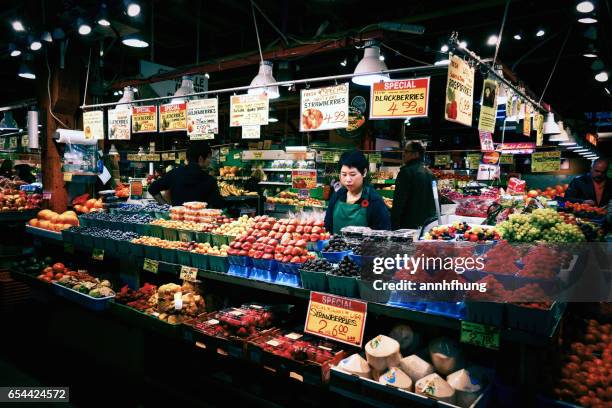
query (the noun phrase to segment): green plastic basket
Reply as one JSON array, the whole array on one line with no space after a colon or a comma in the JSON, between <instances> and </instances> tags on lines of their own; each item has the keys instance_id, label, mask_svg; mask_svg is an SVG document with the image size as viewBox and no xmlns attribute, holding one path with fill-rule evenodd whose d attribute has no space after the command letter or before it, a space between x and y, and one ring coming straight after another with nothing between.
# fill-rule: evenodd
<instances>
[{"instance_id":1,"label":"green plastic basket","mask_svg":"<svg viewBox=\"0 0 612 408\"><path fill-rule=\"evenodd\" d=\"M209 255L207 254L203 254L194 252L190 252L192 253L189 253L191 257L191 264L193 267L197 267L198 269L207 270L209 269Z\"/></svg>"},{"instance_id":2,"label":"green plastic basket","mask_svg":"<svg viewBox=\"0 0 612 408\"><path fill-rule=\"evenodd\" d=\"M328 291L328 281L327 277L326 272L320 272L306 271L300 269L301 280L302 282L302 287L305 289L324 292Z\"/></svg>"},{"instance_id":3,"label":"green plastic basket","mask_svg":"<svg viewBox=\"0 0 612 408\"><path fill-rule=\"evenodd\" d=\"M353 277L344 277L336 276L331 274L327 274L329 289L330 293L340 296L355 298L359 298L359 291L357 282L357 278Z\"/></svg>"},{"instance_id":4,"label":"green plastic basket","mask_svg":"<svg viewBox=\"0 0 612 408\"><path fill-rule=\"evenodd\" d=\"M211 234L207 232L196 232L195 235L195 241L199 243L211 243Z\"/></svg>"},{"instance_id":5,"label":"green plastic basket","mask_svg":"<svg viewBox=\"0 0 612 408\"><path fill-rule=\"evenodd\" d=\"M191 252L188 251L178 250L177 249L176 254L178 264L188 266L192 266L192 263Z\"/></svg>"},{"instance_id":6,"label":"green plastic basket","mask_svg":"<svg viewBox=\"0 0 612 408\"><path fill-rule=\"evenodd\" d=\"M163 227L162 227L159 225L153 225L149 224L149 232L150 236L155 237L162 239L163 237Z\"/></svg>"},{"instance_id":7,"label":"green plastic basket","mask_svg":"<svg viewBox=\"0 0 612 408\"><path fill-rule=\"evenodd\" d=\"M105 238L104 241L104 246L103 248L107 254L112 255L118 252L117 245L117 241L113 239L109 238Z\"/></svg>"},{"instance_id":8,"label":"green plastic basket","mask_svg":"<svg viewBox=\"0 0 612 408\"><path fill-rule=\"evenodd\" d=\"M228 259L227 256L208 255L209 259L209 269L214 271L226 273L228 271L229 265Z\"/></svg>"},{"instance_id":9,"label":"green plastic basket","mask_svg":"<svg viewBox=\"0 0 612 408\"><path fill-rule=\"evenodd\" d=\"M176 264L177 262L177 253L178 251L174 249L163 248L159 248L160 258L160 260L164 262Z\"/></svg>"},{"instance_id":10,"label":"green plastic basket","mask_svg":"<svg viewBox=\"0 0 612 408\"><path fill-rule=\"evenodd\" d=\"M181 229L175 231L177 231L177 240L185 242L189 242L194 241L196 240L195 235L196 237L196 233L194 231L186 230L179 230Z\"/></svg>"},{"instance_id":11,"label":"green plastic basket","mask_svg":"<svg viewBox=\"0 0 612 408\"><path fill-rule=\"evenodd\" d=\"M130 242L129 245L131 255L137 257L144 257L145 255L145 247L144 245Z\"/></svg>"},{"instance_id":12,"label":"green plastic basket","mask_svg":"<svg viewBox=\"0 0 612 408\"><path fill-rule=\"evenodd\" d=\"M116 241L117 251L118 254L123 255L129 255L131 251L131 243L128 241L122 240L118 240L120 241Z\"/></svg>"},{"instance_id":13,"label":"green plastic basket","mask_svg":"<svg viewBox=\"0 0 612 408\"><path fill-rule=\"evenodd\" d=\"M223 245L227 245L227 238L225 235L215 234L211 234L211 237L212 245L220 248Z\"/></svg>"},{"instance_id":14,"label":"green plastic basket","mask_svg":"<svg viewBox=\"0 0 612 408\"><path fill-rule=\"evenodd\" d=\"M135 232L142 236L150 236L150 226L147 224L135 224Z\"/></svg>"},{"instance_id":15,"label":"green plastic basket","mask_svg":"<svg viewBox=\"0 0 612 408\"><path fill-rule=\"evenodd\" d=\"M178 241L178 230L172 228L168 228L162 227L162 231L163 239L170 241Z\"/></svg>"},{"instance_id":16,"label":"green plastic basket","mask_svg":"<svg viewBox=\"0 0 612 408\"><path fill-rule=\"evenodd\" d=\"M155 246L144 245L144 257L154 260L160 260L160 248Z\"/></svg>"},{"instance_id":17,"label":"green plastic basket","mask_svg":"<svg viewBox=\"0 0 612 408\"><path fill-rule=\"evenodd\" d=\"M94 245L94 240L92 236L90 235L85 234L81 234L82 240L82 246L87 249L92 249Z\"/></svg>"}]
</instances>

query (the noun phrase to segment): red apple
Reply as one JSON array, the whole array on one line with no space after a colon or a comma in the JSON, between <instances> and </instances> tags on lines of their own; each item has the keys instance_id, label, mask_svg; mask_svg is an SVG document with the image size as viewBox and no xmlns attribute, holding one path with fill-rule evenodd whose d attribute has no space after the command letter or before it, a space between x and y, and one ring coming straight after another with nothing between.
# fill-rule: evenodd
<instances>
[{"instance_id":1,"label":"red apple","mask_svg":"<svg viewBox=\"0 0 612 408\"><path fill-rule=\"evenodd\" d=\"M292 258L291 255L285 255L284 257L283 255L282 261L283 263L287 263L291 261Z\"/></svg>"},{"instance_id":2,"label":"red apple","mask_svg":"<svg viewBox=\"0 0 612 408\"><path fill-rule=\"evenodd\" d=\"M304 231L304 226L300 225L299 224L296 228L296 232L299 233L303 233Z\"/></svg>"},{"instance_id":3,"label":"red apple","mask_svg":"<svg viewBox=\"0 0 612 408\"><path fill-rule=\"evenodd\" d=\"M286 232L287 227L285 225L281 225L279 228L279 232L282 233Z\"/></svg>"},{"instance_id":4,"label":"red apple","mask_svg":"<svg viewBox=\"0 0 612 408\"><path fill-rule=\"evenodd\" d=\"M283 252L283 255L292 255L292 252L294 248L293 246L287 246Z\"/></svg>"},{"instance_id":5,"label":"red apple","mask_svg":"<svg viewBox=\"0 0 612 408\"><path fill-rule=\"evenodd\" d=\"M317 225L315 225L312 229L312 233L318 233L322 232L321 229L321 227Z\"/></svg>"},{"instance_id":6,"label":"red apple","mask_svg":"<svg viewBox=\"0 0 612 408\"><path fill-rule=\"evenodd\" d=\"M300 263L300 257L298 256L294 256L292 257L290 262L293 263Z\"/></svg>"},{"instance_id":7,"label":"red apple","mask_svg":"<svg viewBox=\"0 0 612 408\"><path fill-rule=\"evenodd\" d=\"M274 246L278 245L278 240L274 239L270 239L268 242L269 245Z\"/></svg>"},{"instance_id":8,"label":"red apple","mask_svg":"<svg viewBox=\"0 0 612 408\"><path fill-rule=\"evenodd\" d=\"M264 248L264 252L268 254L270 254L274 252L274 246L270 245L266 245Z\"/></svg>"},{"instance_id":9,"label":"red apple","mask_svg":"<svg viewBox=\"0 0 612 408\"><path fill-rule=\"evenodd\" d=\"M283 260L283 256L282 253L277 253L274 255L274 259L279 262Z\"/></svg>"},{"instance_id":10,"label":"red apple","mask_svg":"<svg viewBox=\"0 0 612 408\"><path fill-rule=\"evenodd\" d=\"M299 241L298 239L295 245L299 247L306 247L307 243L308 242L304 239L300 239Z\"/></svg>"},{"instance_id":11,"label":"red apple","mask_svg":"<svg viewBox=\"0 0 612 408\"><path fill-rule=\"evenodd\" d=\"M314 233L310 235L310 241L313 242L319 241L321 238L319 234L315 233Z\"/></svg>"},{"instance_id":12,"label":"red apple","mask_svg":"<svg viewBox=\"0 0 612 408\"><path fill-rule=\"evenodd\" d=\"M248 254L248 252L247 251L243 249L244 250L240 250L238 254L238 255L243 256L247 256Z\"/></svg>"},{"instance_id":13,"label":"red apple","mask_svg":"<svg viewBox=\"0 0 612 408\"><path fill-rule=\"evenodd\" d=\"M278 231L280 227L280 225L278 222L276 223L272 226L272 230L274 231Z\"/></svg>"},{"instance_id":14,"label":"red apple","mask_svg":"<svg viewBox=\"0 0 612 408\"><path fill-rule=\"evenodd\" d=\"M302 251L302 248L296 247L294 247L291 252L291 255L296 256L301 255Z\"/></svg>"},{"instance_id":15,"label":"red apple","mask_svg":"<svg viewBox=\"0 0 612 408\"><path fill-rule=\"evenodd\" d=\"M262 259L270 260L274 259L274 256L270 253L265 253L262 257Z\"/></svg>"},{"instance_id":16,"label":"red apple","mask_svg":"<svg viewBox=\"0 0 612 408\"><path fill-rule=\"evenodd\" d=\"M314 228L310 225L308 225L304 227L304 233L311 233L313 229Z\"/></svg>"},{"instance_id":17,"label":"red apple","mask_svg":"<svg viewBox=\"0 0 612 408\"><path fill-rule=\"evenodd\" d=\"M256 251L254 255L254 258L257 259L261 259L262 255L263 257L264 252L262 251Z\"/></svg>"}]
</instances>

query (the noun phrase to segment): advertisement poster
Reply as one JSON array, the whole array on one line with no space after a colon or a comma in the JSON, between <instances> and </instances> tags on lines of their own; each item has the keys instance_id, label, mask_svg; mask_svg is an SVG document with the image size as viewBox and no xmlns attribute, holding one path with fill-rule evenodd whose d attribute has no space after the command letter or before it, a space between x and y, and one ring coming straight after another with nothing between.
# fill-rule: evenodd
<instances>
[{"instance_id":1,"label":"advertisement poster","mask_svg":"<svg viewBox=\"0 0 612 408\"><path fill-rule=\"evenodd\" d=\"M416 117L426 117L428 114L428 106L430 77L396 80L375 83L371 85L371 102L370 119L386 119Z\"/></svg>"},{"instance_id":2,"label":"advertisement poster","mask_svg":"<svg viewBox=\"0 0 612 408\"><path fill-rule=\"evenodd\" d=\"M495 150L491 132L485 131L479 131L480 143L481 147L481 151L486 152Z\"/></svg>"},{"instance_id":3,"label":"advertisement poster","mask_svg":"<svg viewBox=\"0 0 612 408\"><path fill-rule=\"evenodd\" d=\"M523 131L523 135L527 137L529 137L531 132L531 107L527 102L524 106L524 112Z\"/></svg>"},{"instance_id":4,"label":"advertisement poster","mask_svg":"<svg viewBox=\"0 0 612 408\"><path fill-rule=\"evenodd\" d=\"M436 154L434 157L434 165L437 166L443 166L451 163L451 155L449 154Z\"/></svg>"},{"instance_id":5,"label":"advertisement poster","mask_svg":"<svg viewBox=\"0 0 612 408\"><path fill-rule=\"evenodd\" d=\"M506 115L506 119L508 119L514 116L513 114L514 104L514 98L515 98L513 93L510 89L506 89L506 96L507 96L505 109Z\"/></svg>"},{"instance_id":6,"label":"advertisement poster","mask_svg":"<svg viewBox=\"0 0 612 408\"><path fill-rule=\"evenodd\" d=\"M535 143L529 142L525 142L521 143L502 143L499 148L503 153L516 154L528 154L532 153L535 148Z\"/></svg>"},{"instance_id":7,"label":"advertisement poster","mask_svg":"<svg viewBox=\"0 0 612 408\"><path fill-rule=\"evenodd\" d=\"M83 126L84 136L86 140L104 140L104 111L88 111L83 113Z\"/></svg>"},{"instance_id":8,"label":"advertisement poster","mask_svg":"<svg viewBox=\"0 0 612 408\"><path fill-rule=\"evenodd\" d=\"M317 180L317 170L292 170L292 187L298 189L311 189L316 188Z\"/></svg>"},{"instance_id":9,"label":"advertisement poster","mask_svg":"<svg viewBox=\"0 0 612 408\"><path fill-rule=\"evenodd\" d=\"M560 170L561 160L561 151L548 151L546 152L535 152L531 154L531 171L535 173L536 172L555 172Z\"/></svg>"},{"instance_id":10,"label":"advertisement poster","mask_svg":"<svg viewBox=\"0 0 612 408\"><path fill-rule=\"evenodd\" d=\"M202 99L190 101L187 102L187 133L191 141L192 140L197 140L214 139L214 135L218 133L218 98L211 98L209 99Z\"/></svg>"},{"instance_id":11,"label":"advertisement poster","mask_svg":"<svg viewBox=\"0 0 612 408\"><path fill-rule=\"evenodd\" d=\"M129 140L131 135L131 122L130 124L131 114L130 116L131 111L126 109L109 109L108 112L108 136L109 140Z\"/></svg>"},{"instance_id":12,"label":"advertisement poster","mask_svg":"<svg viewBox=\"0 0 612 408\"><path fill-rule=\"evenodd\" d=\"M132 133L140 133L157 132L157 107L153 105L149 106L132 107Z\"/></svg>"},{"instance_id":13,"label":"advertisement poster","mask_svg":"<svg viewBox=\"0 0 612 408\"><path fill-rule=\"evenodd\" d=\"M260 126L258 125L255 125L251 126L243 126L242 129L242 139L259 139L260 137Z\"/></svg>"},{"instance_id":14,"label":"advertisement poster","mask_svg":"<svg viewBox=\"0 0 612 408\"><path fill-rule=\"evenodd\" d=\"M252 95L247 94L243 95L235 95L230 97L230 126L233 127L245 126L264 125L268 125L269 103L269 99L266 94Z\"/></svg>"},{"instance_id":15,"label":"advertisement poster","mask_svg":"<svg viewBox=\"0 0 612 408\"><path fill-rule=\"evenodd\" d=\"M502 164L507 165L511 165L514 163L514 159L512 154L503 154L500 156L499 163Z\"/></svg>"},{"instance_id":16,"label":"advertisement poster","mask_svg":"<svg viewBox=\"0 0 612 408\"><path fill-rule=\"evenodd\" d=\"M497 106L497 97L498 85L496 81L488 79L485 79L483 85L482 100L479 120L478 129L482 131L487 131L493 133L495 129Z\"/></svg>"},{"instance_id":17,"label":"advertisement poster","mask_svg":"<svg viewBox=\"0 0 612 408\"><path fill-rule=\"evenodd\" d=\"M495 151L491 151L493 152L487 152L483 154L482 161L483 164L498 164L500 158L500 154Z\"/></svg>"},{"instance_id":18,"label":"advertisement poster","mask_svg":"<svg viewBox=\"0 0 612 408\"><path fill-rule=\"evenodd\" d=\"M474 76L474 69L468 63L458 56L451 54L448 70L448 75L446 91L445 116L446 120L459 123L468 126L472 126L473 98Z\"/></svg>"},{"instance_id":19,"label":"advertisement poster","mask_svg":"<svg viewBox=\"0 0 612 408\"><path fill-rule=\"evenodd\" d=\"M543 134L544 118L543 114L538 113L534 116L534 120L535 122L534 126L536 130L536 146L542 146L543 144Z\"/></svg>"},{"instance_id":20,"label":"advertisement poster","mask_svg":"<svg viewBox=\"0 0 612 408\"><path fill-rule=\"evenodd\" d=\"M345 83L335 86L312 89L301 89L300 119L300 132L315 131L343 128L347 128L349 123L349 117L348 113L349 103L349 84Z\"/></svg>"},{"instance_id":21,"label":"advertisement poster","mask_svg":"<svg viewBox=\"0 0 612 408\"><path fill-rule=\"evenodd\" d=\"M180 103L173 103L160 106L160 132L179 131L187 129L186 114L186 105L185 101Z\"/></svg>"},{"instance_id":22,"label":"advertisement poster","mask_svg":"<svg viewBox=\"0 0 612 408\"><path fill-rule=\"evenodd\" d=\"M481 153L468 153L466 157L467 165L467 167L471 170L476 170L478 169L481 162Z\"/></svg>"},{"instance_id":23,"label":"advertisement poster","mask_svg":"<svg viewBox=\"0 0 612 408\"><path fill-rule=\"evenodd\" d=\"M500 175L500 165L484 164L480 164L478 170L477 176L477 180L491 180L498 179Z\"/></svg>"}]
</instances>

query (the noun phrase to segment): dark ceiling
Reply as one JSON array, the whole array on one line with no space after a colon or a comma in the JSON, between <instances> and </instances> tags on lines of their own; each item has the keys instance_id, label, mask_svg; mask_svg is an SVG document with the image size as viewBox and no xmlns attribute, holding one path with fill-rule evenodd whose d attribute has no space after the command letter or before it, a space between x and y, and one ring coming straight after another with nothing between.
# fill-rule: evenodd
<instances>
[{"instance_id":1,"label":"dark ceiling","mask_svg":"<svg viewBox=\"0 0 612 408\"><path fill-rule=\"evenodd\" d=\"M138 60L143 59L175 67L220 60L238 54L258 54L250 0L140 0L143 10L139 21L125 15L123 0L107 0L113 30L93 24L101 0L3 0L0 6L0 43L2 47L0 76L5 87L0 97L2 104L34 95L34 82L16 77L20 58L11 58L6 50L9 42L26 40L17 38L10 24L11 19L18 17L35 35L61 25L69 38L68 54L79 54L85 68L91 48L95 60L102 44L105 51L100 72L93 70L92 79L105 85L107 101L116 100L111 88L112 82L138 76ZM336 37L358 36L376 23L388 21L422 25L426 31L421 35L384 31L382 39L387 64L390 69L420 64L414 60L431 63L441 58L440 47L453 31L458 31L460 39L467 41L468 47L484 58L493 58L494 48L486 45L487 38L499 30L506 0L471 1L429 0L396 1L380 0L256 0L257 5L287 39L287 44L260 13L256 13L263 48L290 47ZM578 24L574 0L512 0L498 57L536 95L540 97L566 37L567 41L543 99L564 116L582 118L587 111L610 111L612 100L603 88L612 86L595 81L591 65L595 60L581 56L590 44L584 33L593 26L597 37L591 40L598 50L600 59L609 72L612 67L611 45L612 13L609 1L596 2L597 25ZM351 72L361 51L353 46L314 55L300 55L292 58L299 67L301 77ZM209 89L248 85L257 70L256 65L211 74ZM153 46L143 49L128 48L115 39L117 35L140 30L149 37ZM74 23L79 15L91 21L95 31L85 37L76 34ZM35 52L39 79L46 79L45 49ZM59 46L56 42L47 47L48 52L59 53ZM342 68L338 62L348 56L348 65ZM543 37L535 37L538 29L546 30ZM523 40L512 39L519 32Z\"/></svg>"}]
</instances>

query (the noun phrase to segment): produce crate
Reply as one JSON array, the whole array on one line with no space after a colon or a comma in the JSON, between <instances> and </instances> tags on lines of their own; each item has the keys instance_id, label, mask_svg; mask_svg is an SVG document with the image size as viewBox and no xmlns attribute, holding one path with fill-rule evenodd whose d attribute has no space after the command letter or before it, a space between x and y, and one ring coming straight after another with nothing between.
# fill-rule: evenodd
<instances>
[{"instance_id":1,"label":"produce crate","mask_svg":"<svg viewBox=\"0 0 612 408\"><path fill-rule=\"evenodd\" d=\"M149 259L154 260L160 260L161 258L160 252L160 248L155 246L145 245L144 246L144 256Z\"/></svg>"},{"instance_id":2,"label":"produce crate","mask_svg":"<svg viewBox=\"0 0 612 408\"><path fill-rule=\"evenodd\" d=\"M134 326L146 330L161 334L167 337L176 338L180 337L181 324L172 324L162 321L155 317L115 301L111 301L109 304L109 312L114 316L125 322L130 326Z\"/></svg>"},{"instance_id":3,"label":"produce crate","mask_svg":"<svg viewBox=\"0 0 612 408\"><path fill-rule=\"evenodd\" d=\"M359 294L361 299L371 302L385 304L389 301L391 295L391 291L387 290L381 290L379 291L374 289L372 281L366 281L361 279L357 279L359 290Z\"/></svg>"},{"instance_id":4,"label":"produce crate","mask_svg":"<svg viewBox=\"0 0 612 408\"><path fill-rule=\"evenodd\" d=\"M220 248L223 245L228 245L228 236L219 234L211 234L211 244Z\"/></svg>"},{"instance_id":5,"label":"produce crate","mask_svg":"<svg viewBox=\"0 0 612 408\"><path fill-rule=\"evenodd\" d=\"M168 228L162 227L162 233L163 239L170 241L178 241L178 230L172 228Z\"/></svg>"},{"instance_id":6,"label":"produce crate","mask_svg":"<svg viewBox=\"0 0 612 408\"><path fill-rule=\"evenodd\" d=\"M291 262L285 263L280 262L279 261L278 266L279 271L288 274L298 275L299 274L299 270L303 264L299 263L289 263Z\"/></svg>"},{"instance_id":7,"label":"produce crate","mask_svg":"<svg viewBox=\"0 0 612 408\"><path fill-rule=\"evenodd\" d=\"M289 286L296 287L300 287L300 276L292 273L287 273L279 271L274 282L274 283Z\"/></svg>"},{"instance_id":8,"label":"produce crate","mask_svg":"<svg viewBox=\"0 0 612 408\"><path fill-rule=\"evenodd\" d=\"M131 243L128 241L122 240L118 240L120 241L115 241L116 243L117 249L117 253L120 255L129 255L131 251Z\"/></svg>"},{"instance_id":9,"label":"produce crate","mask_svg":"<svg viewBox=\"0 0 612 408\"><path fill-rule=\"evenodd\" d=\"M253 266L252 259L252 258L245 256L232 255L228 255L228 260L230 265L235 265L245 267L249 267Z\"/></svg>"},{"instance_id":10,"label":"produce crate","mask_svg":"<svg viewBox=\"0 0 612 408\"><path fill-rule=\"evenodd\" d=\"M196 242L201 243L211 243L211 234L207 232L196 232L195 234L195 238Z\"/></svg>"},{"instance_id":11,"label":"produce crate","mask_svg":"<svg viewBox=\"0 0 612 408\"><path fill-rule=\"evenodd\" d=\"M118 252L118 250L117 241L113 239L109 238L105 238L104 240L104 244L103 248L107 254L112 255Z\"/></svg>"},{"instance_id":12,"label":"produce crate","mask_svg":"<svg viewBox=\"0 0 612 408\"><path fill-rule=\"evenodd\" d=\"M177 262L177 253L178 251L174 249L164 248L159 248L160 258L161 261L169 263L176 264Z\"/></svg>"},{"instance_id":13,"label":"produce crate","mask_svg":"<svg viewBox=\"0 0 612 408\"><path fill-rule=\"evenodd\" d=\"M88 249L92 249L94 246L94 238L90 235L85 234L81 234L81 244L83 248Z\"/></svg>"},{"instance_id":14,"label":"produce crate","mask_svg":"<svg viewBox=\"0 0 612 408\"><path fill-rule=\"evenodd\" d=\"M359 298L359 290L357 282L357 278L353 277L342 277L333 275L328 273L327 275L330 293L340 296L355 298Z\"/></svg>"},{"instance_id":15,"label":"produce crate","mask_svg":"<svg viewBox=\"0 0 612 408\"><path fill-rule=\"evenodd\" d=\"M142 236L150 236L150 228L149 224L135 224L135 232Z\"/></svg>"},{"instance_id":16,"label":"produce crate","mask_svg":"<svg viewBox=\"0 0 612 408\"><path fill-rule=\"evenodd\" d=\"M178 264L186 266L193 266L191 252L187 251L179 250L176 251L176 256Z\"/></svg>"},{"instance_id":17,"label":"produce crate","mask_svg":"<svg viewBox=\"0 0 612 408\"><path fill-rule=\"evenodd\" d=\"M206 270L210 269L209 268L209 256L208 254L204 254L193 252L187 252L190 256L190 265L199 269Z\"/></svg>"},{"instance_id":18,"label":"produce crate","mask_svg":"<svg viewBox=\"0 0 612 408\"><path fill-rule=\"evenodd\" d=\"M72 232L67 230L63 230L62 233L62 238L65 243L74 243L75 234Z\"/></svg>"},{"instance_id":19,"label":"produce crate","mask_svg":"<svg viewBox=\"0 0 612 408\"><path fill-rule=\"evenodd\" d=\"M352 253L352 251L341 251L337 252L321 252L321 255L330 262L333 263L340 263L345 256L350 256L348 255Z\"/></svg>"},{"instance_id":20,"label":"produce crate","mask_svg":"<svg viewBox=\"0 0 612 408\"><path fill-rule=\"evenodd\" d=\"M81 293L70 288L65 287L53 281L52 285L54 285L54 291L57 295L77 304L81 305L86 308L93 311L98 312L104 311L108 306L108 301L114 298L114 296L110 296L101 298L95 298L90 296L86 294Z\"/></svg>"},{"instance_id":21,"label":"produce crate","mask_svg":"<svg viewBox=\"0 0 612 408\"><path fill-rule=\"evenodd\" d=\"M445 316L458 319L464 319L467 313L466 308L464 302L427 302L425 309L427 313Z\"/></svg>"},{"instance_id":22,"label":"produce crate","mask_svg":"<svg viewBox=\"0 0 612 408\"><path fill-rule=\"evenodd\" d=\"M247 278L250 276L251 268L247 266L243 266L234 264L230 264L229 267L227 274L229 275L240 277Z\"/></svg>"},{"instance_id":23,"label":"produce crate","mask_svg":"<svg viewBox=\"0 0 612 408\"><path fill-rule=\"evenodd\" d=\"M150 236L160 238L160 239L163 238L163 232L164 228L159 225L157 225L149 224L149 234Z\"/></svg>"},{"instance_id":24,"label":"produce crate","mask_svg":"<svg viewBox=\"0 0 612 408\"><path fill-rule=\"evenodd\" d=\"M288 358L282 357L266 351L261 348L251 340L249 340L246 347L247 351L247 358L256 364L263 366L263 368L280 376L292 378L296 380L310 385L321 386L327 384L329 381L331 365L335 365L346 356L345 352L341 351L329 362L322 364L309 361L298 361ZM270 329L270 331L262 333L258 338L271 332L276 329Z\"/></svg>"},{"instance_id":25,"label":"produce crate","mask_svg":"<svg viewBox=\"0 0 612 408\"><path fill-rule=\"evenodd\" d=\"M225 273L228 272L229 265L228 258L227 256L226 256L207 255L209 256L209 269L213 271L221 272Z\"/></svg>"},{"instance_id":26,"label":"produce crate","mask_svg":"<svg viewBox=\"0 0 612 408\"><path fill-rule=\"evenodd\" d=\"M278 273L275 269L274 271L266 269L262 269L255 267L250 269L249 279L251 279L269 282L274 282L277 278Z\"/></svg>"},{"instance_id":27,"label":"produce crate","mask_svg":"<svg viewBox=\"0 0 612 408\"><path fill-rule=\"evenodd\" d=\"M475 302L469 301L466 302L467 310L467 320L472 322L490 325L500 327L502 327L504 322L504 313L506 308L504 303L490 302Z\"/></svg>"},{"instance_id":28,"label":"produce crate","mask_svg":"<svg viewBox=\"0 0 612 408\"><path fill-rule=\"evenodd\" d=\"M350 252L349 257L356 264L360 267L361 267L365 264L367 265L372 263L374 258L376 257L372 256L368 256L356 255Z\"/></svg>"},{"instance_id":29,"label":"produce crate","mask_svg":"<svg viewBox=\"0 0 612 408\"><path fill-rule=\"evenodd\" d=\"M194 241L196 241L196 232L189 230L176 230L177 232L177 236L179 241L189 242Z\"/></svg>"},{"instance_id":30,"label":"produce crate","mask_svg":"<svg viewBox=\"0 0 612 408\"><path fill-rule=\"evenodd\" d=\"M270 271L274 271L278 270L278 263L277 261L273 259L269 260L265 259L259 259L253 258L252 261L253 267L264 270Z\"/></svg>"},{"instance_id":31,"label":"produce crate","mask_svg":"<svg viewBox=\"0 0 612 408\"><path fill-rule=\"evenodd\" d=\"M565 309L565 303L555 302L549 310L544 310L524 307L510 303L506 304L507 310L508 327L546 336L550 335L553 328L561 317Z\"/></svg>"},{"instance_id":32,"label":"produce crate","mask_svg":"<svg viewBox=\"0 0 612 408\"><path fill-rule=\"evenodd\" d=\"M129 244L130 250L131 255L137 257L144 257L145 255L145 245L130 242Z\"/></svg>"},{"instance_id":33,"label":"produce crate","mask_svg":"<svg viewBox=\"0 0 612 408\"><path fill-rule=\"evenodd\" d=\"M326 272L320 272L306 271L301 269L299 270L303 289L305 289L323 292L327 292L329 287Z\"/></svg>"}]
</instances>

